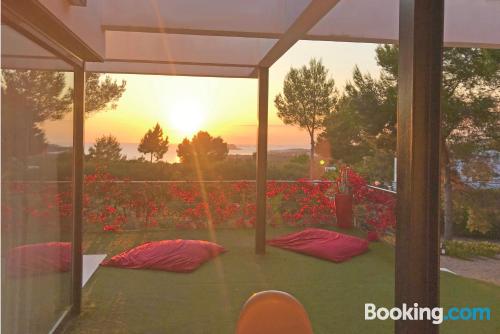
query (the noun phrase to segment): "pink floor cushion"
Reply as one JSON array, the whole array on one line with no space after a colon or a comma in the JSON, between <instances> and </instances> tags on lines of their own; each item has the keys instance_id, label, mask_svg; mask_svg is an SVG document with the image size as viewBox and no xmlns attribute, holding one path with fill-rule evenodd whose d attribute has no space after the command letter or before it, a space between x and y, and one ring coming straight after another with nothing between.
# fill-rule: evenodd
<instances>
[{"instance_id":1,"label":"pink floor cushion","mask_svg":"<svg viewBox=\"0 0 500 334\"><path fill-rule=\"evenodd\" d=\"M65 272L71 270L71 260L72 256L71 251L71 243L67 242L49 242L45 243L29 244L16 247L8 251L6 261L7 265L6 269L9 276L18 276L35 275L56 272Z\"/></svg>"},{"instance_id":2,"label":"pink floor cushion","mask_svg":"<svg viewBox=\"0 0 500 334\"><path fill-rule=\"evenodd\" d=\"M352 236L328 230L313 228L309 228L302 231L290 234L267 241L269 245L297 252L335 262L342 262L368 251L368 241Z\"/></svg>"},{"instance_id":3,"label":"pink floor cushion","mask_svg":"<svg viewBox=\"0 0 500 334\"><path fill-rule=\"evenodd\" d=\"M101 265L114 267L136 269L148 269L178 272L190 272L195 270L205 262L213 258L226 251L223 247L215 243L199 240L186 240L178 239L176 240L164 240L145 243L131 249L102 262Z\"/></svg>"}]
</instances>

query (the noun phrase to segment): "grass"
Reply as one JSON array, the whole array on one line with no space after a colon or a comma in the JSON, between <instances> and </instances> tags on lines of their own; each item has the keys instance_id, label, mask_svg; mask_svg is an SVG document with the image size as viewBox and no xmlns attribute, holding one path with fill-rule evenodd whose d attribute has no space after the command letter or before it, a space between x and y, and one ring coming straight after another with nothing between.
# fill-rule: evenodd
<instances>
[{"instance_id":1,"label":"grass","mask_svg":"<svg viewBox=\"0 0 500 334\"><path fill-rule=\"evenodd\" d=\"M48 333L55 323L68 308L71 298L71 272L65 272L63 273L50 273L41 275L16 278L5 275L2 279L2 312L1 333Z\"/></svg>"},{"instance_id":2,"label":"grass","mask_svg":"<svg viewBox=\"0 0 500 334\"><path fill-rule=\"evenodd\" d=\"M308 311L315 333L392 333L394 324L390 321L364 321L364 302L371 302L381 306L391 306L394 299L394 248L384 243L371 243L369 252L344 263L337 264L270 247L265 257L253 254L254 235L252 230L217 230L216 235L217 242L226 247L229 251L191 274L183 274L144 270L129 270L100 267L84 288L84 301L82 313L70 326L68 333L233 333L240 309L247 298L257 291L272 289L287 291L297 297ZM498 333L496 320L500 306L500 287L443 273L441 277L442 302L444 306L482 306L492 308L492 321L465 321L447 322L442 325L441 333ZM145 241L172 238L199 239L212 239L206 230L188 231L132 232L117 234L90 234L86 236L85 253L105 253L112 255ZM269 228L268 233L270 237L293 231L293 229Z\"/></svg>"},{"instance_id":3,"label":"grass","mask_svg":"<svg viewBox=\"0 0 500 334\"><path fill-rule=\"evenodd\" d=\"M463 259L470 259L476 257L494 257L500 254L500 244L484 241L476 241L454 240L446 241L445 240L444 245L446 255Z\"/></svg>"}]
</instances>

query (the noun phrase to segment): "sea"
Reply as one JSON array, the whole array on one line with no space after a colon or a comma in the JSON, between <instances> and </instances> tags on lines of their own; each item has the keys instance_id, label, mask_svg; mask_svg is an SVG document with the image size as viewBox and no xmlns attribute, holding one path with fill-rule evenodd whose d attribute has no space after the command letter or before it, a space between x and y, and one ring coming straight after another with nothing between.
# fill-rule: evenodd
<instances>
[{"instance_id":1,"label":"sea","mask_svg":"<svg viewBox=\"0 0 500 334\"><path fill-rule=\"evenodd\" d=\"M230 146L229 153L231 155L251 155L256 152L256 145L249 145L231 144ZM137 151L138 143L121 143L122 150L122 154L126 155L127 159L132 160L139 158L143 155ZM171 163L178 162L178 158L176 152L178 144L170 144L167 152L165 155L163 160ZM308 149L308 146L292 145L268 145L268 151L282 151L298 149ZM87 154L89 149L93 143L85 143L85 150Z\"/></svg>"}]
</instances>

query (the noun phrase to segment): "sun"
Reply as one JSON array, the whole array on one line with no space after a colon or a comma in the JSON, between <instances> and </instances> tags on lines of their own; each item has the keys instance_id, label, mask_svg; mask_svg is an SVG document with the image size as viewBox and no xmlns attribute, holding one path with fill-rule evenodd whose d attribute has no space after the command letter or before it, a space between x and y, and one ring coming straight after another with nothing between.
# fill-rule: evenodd
<instances>
[{"instance_id":1,"label":"sun","mask_svg":"<svg viewBox=\"0 0 500 334\"><path fill-rule=\"evenodd\" d=\"M201 104L194 100L183 100L175 103L172 107L169 112L169 119L172 128L176 130L182 136L191 136L200 130L202 125L205 118L205 110Z\"/></svg>"}]
</instances>

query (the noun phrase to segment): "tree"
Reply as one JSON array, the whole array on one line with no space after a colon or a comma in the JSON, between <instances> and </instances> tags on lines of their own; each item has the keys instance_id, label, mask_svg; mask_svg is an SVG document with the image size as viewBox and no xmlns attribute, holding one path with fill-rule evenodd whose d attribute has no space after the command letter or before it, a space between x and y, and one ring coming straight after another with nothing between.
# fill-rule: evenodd
<instances>
[{"instance_id":1,"label":"tree","mask_svg":"<svg viewBox=\"0 0 500 334\"><path fill-rule=\"evenodd\" d=\"M453 237L453 206L452 195L453 187L452 182L453 176L457 174L456 166L458 158L465 162L470 159L475 160L486 150L498 145L500 120L500 50L469 48L448 48L443 50L443 66L441 98L442 121L441 132L441 152L442 159L441 168L443 177L444 219L445 227L444 236L446 240ZM378 63L387 75L395 80L397 76L397 63L398 47L385 45L377 48Z\"/></svg>"},{"instance_id":2,"label":"tree","mask_svg":"<svg viewBox=\"0 0 500 334\"><path fill-rule=\"evenodd\" d=\"M21 97L30 108L34 122L40 122L46 120L57 120L62 119L64 115L72 110L73 104L73 95L72 82L66 72L30 70L2 70L2 93L8 96L14 92ZM122 81L120 85L108 75L104 76L98 73L86 73L86 97L85 102L87 115L107 109L116 109L118 101L126 90L126 81Z\"/></svg>"},{"instance_id":3,"label":"tree","mask_svg":"<svg viewBox=\"0 0 500 334\"><path fill-rule=\"evenodd\" d=\"M227 143L220 137L212 137L208 132L200 131L192 137L191 141L186 138L178 145L177 154L180 159L181 163L192 164L198 164L205 167L207 163L211 163L225 159L229 152Z\"/></svg>"},{"instance_id":4,"label":"tree","mask_svg":"<svg viewBox=\"0 0 500 334\"><path fill-rule=\"evenodd\" d=\"M330 145L332 158L346 163L353 164L361 161L366 157L374 155L377 149L395 150L395 128L396 90L392 81L385 78L377 80L368 75L363 75L358 67L354 67L352 82L347 83L334 112L325 120L325 131L320 135L320 139L328 141Z\"/></svg>"},{"instance_id":5,"label":"tree","mask_svg":"<svg viewBox=\"0 0 500 334\"><path fill-rule=\"evenodd\" d=\"M120 85L108 75L103 77L101 73L86 73L86 89L85 87L86 94L85 105L87 115L108 109L115 110L117 106L117 102L122 96L126 89L126 81L122 80Z\"/></svg>"},{"instance_id":6,"label":"tree","mask_svg":"<svg viewBox=\"0 0 500 334\"><path fill-rule=\"evenodd\" d=\"M31 118L31 110L25 99L14 91L10 92L7 98L5 95L4 89L2 89L1 100L1 132L2 136L1 145L2 156L3 158L2 163L7 162L7 157L21 161L26 157L32 155L36 155L46 151L48 144L45 134Z\"/></svg>"},{"instance_id":7,"label":"tree","mask_svg":"<svg viewBox=\"0 0 500 334\"><path fill-rule=\"evenodd\" d=\"M28 155L40 153L46 148L47 144L44 131L40 127L41 122L46 121L60 120L68 113L73 110L73 93L71 76L66 72L31 70L17 70L3 69L2 74L1 90L2 106L2 130L3 136L2 147L10 150L15 147L15 155L5 155L5 156L21 158ZM87 115L107 109L116 109L116 103L120 98L125 90L126 82L118 84L107 75L103 79L101 74L91 73L86 76L86 109Z\"/></svg>"},{"instance_id":8,"label":"tree","mask_svg":"<svg viewBox=\"0 0 500 334\"><path fill-rule=\"evenodd\" d=\"M115 136L111 135L105 135L98 137L93 145L89 149L89 153L88 155L90 159L102 161L112 161L125 160L126 156L121 154L122 150L121 146Z\"/></svg>"},{"instance_id":9,"label":"tree","mask_svg":"<svg viewBox=\"0 0 500 334\"><path fill-rule=\"evenodd\" d=\"M56 120L61 119L64 115L72 110L72 92L69 87L70 83L67 82L66 74L63 72L24 70L2 70L2 100L11 98L22 101L25 107L23 111L23 117L29 118L31 122L35 123L47 120Z\"/></svg>"},{"instance_id":10,"label":"tree","mask_svg":"<svg viewBox=\"0 0 500 334\"><path fill-rule=\"evenodd\" d=\"M441 143L444 221L445 225L445 239L450 239L453 234L453 203L452 199L453 181L459 182L457 167L457 159L464 164L475 162L482 157L485 150L498 148L499 143L500 107L500 50L468 48L446 48L443 52L443 65L441 101L442 110ZM358 161L366 154L373 155L377 149L395 150L396 126L397 77L398 73L398 46L383 45L376 48L377 62L383 71L379 80L361 75L356 68L353 77L353 84L348 84L336 111L327 122L327 127L323 137L331 141L333 156L338 148L344 145L344 153L354 161ZM342 133L342 126L350 130Z\"/></svg>"},{"instance_id":11,"label":"tree","mask_svg":"<svg viewBox=\"0 0 500 334\"><path fill-rule=\"evenodd\" d=\"M328 71L321 62L315 59L311 59L308 66L304 66L299 69L291 68L284 81L283 92L277 95L274 101L275 105L278 110L278 115L283 122L288 125L294 125L306 130L310 139L310 177L313 178L314 155L314 151L316 136L317 132L322 129L324 120L334 109L337 99L334 80L328 77Z\"/></svg>"},{"instance_id":12,"label":"tree","mask_svg":"<svg viewBox=\"0 0 500 334\"><path fill-rule=\"evenodd\" d=\"M141 140L141 141L138 147L138 151L144 154L150 154L150 162L154 161L153 160L153 156L155 157L156 161L161 160L166 152L168 151L168 145L169 143L168 136L163 137L163 131L158 122L153 128L148 130Z\"/></svg>"},{"instance_id":13,"label":"tree","mask_svg":"<svg viewBox=\"0 0 500 334\"><path fill-rule=\"evenodd\" d=\"M367 74L363 75L357 66L353 69L353 76L351 81L347 83L334 112L325 121L325 130L319 137L320 146L325 146L329 148L328 157L341 164L346 163L351 165L364 174L379 181L391 182L391 174L396 145L396 113L397 91L393 81L383 75L380 79L376 79Z\"/></svg>"}]
</instances>

